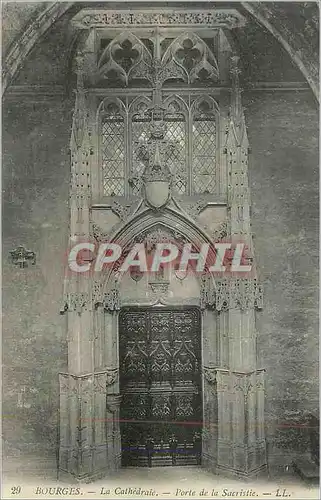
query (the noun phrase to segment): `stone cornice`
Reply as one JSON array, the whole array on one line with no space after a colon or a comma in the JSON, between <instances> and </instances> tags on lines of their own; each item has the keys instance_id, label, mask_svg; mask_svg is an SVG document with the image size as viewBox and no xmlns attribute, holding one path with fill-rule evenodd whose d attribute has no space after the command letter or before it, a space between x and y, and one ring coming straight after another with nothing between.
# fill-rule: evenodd
<instances>
[{"instance_id":1,"label":"stone cornice","mask_svg":"<svg viewBox=\"0 0 321 500\"><path fill-rule=\"evenodd\" d=\"M57 85L48 86L28 85L14 85L9 87L5 95L5 100L18 101L27 98L26 104L30 104L47 102L49 98L57 103L60 102L62 106L69 97L63 86ZM310 86L304 82L252 82L243 87L243 91L246 92L293 91L306 91L310 90ZM91 88L90 92L98 95L107 96L111 94L115 96L131 93L133 95L140 95L141 89L114 89L97 89ZM216 92L229 91L229 87L219 87L221 88L211 89L211 93ZM177 88L166 89L166 93L172 93L177 92ZM183 94L185 89L180 89ZM190 89L186 89L186 92L190 92ZM198 89L192 89L198 92Z\"/></svg>"}]
</instances>

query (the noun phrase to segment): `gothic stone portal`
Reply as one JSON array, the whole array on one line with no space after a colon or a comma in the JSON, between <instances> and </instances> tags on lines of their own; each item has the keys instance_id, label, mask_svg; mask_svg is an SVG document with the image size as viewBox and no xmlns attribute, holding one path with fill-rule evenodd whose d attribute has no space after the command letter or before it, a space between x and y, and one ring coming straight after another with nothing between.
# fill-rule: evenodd
<instances>
[{"instance_id":1,"label":"gothic stone portal","mask_svg":"<svg viewBox=\"0 0 321 500\"><path fill-rule=\"evenodd\" d=\"M122 465L129 466L196 465L200 463L201 455L202 408L201 371L201 348L200 313L197 308L185 309L154 308L145 309L125 309L121 311L119 323L120 363L120 390L122 397L120 412L120 422L122 446Z\"/></svg>"},{"instance_id":2,"label":"gothic stone portal","mask_svg":"<svg viewBox=\"0 0 321 500\"><path fill-rule=\"evenodd\" d=\"M248 260L255 263L251 229L251 204L248 177L248 141L240 89L237 47L232 46L231 29L244 25L245 19L237 10L188 11L180 12L162 8L160 12L94 11L82 10L72 20L73 28L82 30L74 60L77 77L77 87L71 139L70 245L85 241L113 242L128 250L134 240L150 248L158 242L170 241L194 243L199 251L203 243L212 244L226 239L232 243L244 242L249 250ZM181 275L175 272L156 280L147 276L120 272L116 267L91 281L84 275L66 274L62 311L67 314L68 372L60 374L59 474L81 481L89 481L109 475L123 464L152 465L199 462L213 472L247 477L266 469L266 448L264 426L264 370L257 368L255 310L262 308L262 291L255 272L250 277ZM165 188L160 199L154 199L160 185ZM190 306L179 311L176 306ZM144 309L122 309L134 306Z\"/></svg>"}]
</instances>

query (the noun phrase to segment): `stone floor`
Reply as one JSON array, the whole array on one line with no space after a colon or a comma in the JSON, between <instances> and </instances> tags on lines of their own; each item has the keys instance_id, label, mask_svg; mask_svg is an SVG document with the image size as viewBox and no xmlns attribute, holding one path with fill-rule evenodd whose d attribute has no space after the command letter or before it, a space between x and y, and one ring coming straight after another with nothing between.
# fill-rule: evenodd
<instances>
[{"instance_id":1,"label":"stone floor","mask_svg":"<svg viewBox=\"0 0 321 500\"><path fill-rule=\"evenodd\" d=\"M319 499L319 488L315 485L308 485L294 475L292 470L288 467L283 473L269 478L247 482L235 479L227 479L221 476L217 476L198 467L163 467L150 469L144 468L132 468L122 469L113 476L87 484L77 485L80 489L79 494L88 499L111 499L170 498L185 499L189 498L204 499L238 498L247 499L253 498L266 499ZM56 464L53 458L32 456L7 460L3 463L2 492L1 499L14 498L36 498L40 500L50 498L75 498L75 494L71 495L71 486L57 480L56 471ZM21 486L20 494L15 494L12 488Z\"/></svg>"}]
</instances>

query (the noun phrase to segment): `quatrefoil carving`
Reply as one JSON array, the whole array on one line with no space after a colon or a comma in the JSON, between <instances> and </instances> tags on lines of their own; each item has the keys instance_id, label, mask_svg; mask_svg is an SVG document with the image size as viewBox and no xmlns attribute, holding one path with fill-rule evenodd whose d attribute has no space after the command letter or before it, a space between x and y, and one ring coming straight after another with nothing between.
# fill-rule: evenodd
<instances>
[{"instance_id":1,"label":"quatrefoil carving","mask_svg":"<svg viewBox=\"0 0 321 500\"><path fill-rule=\"evenodd\" d=\"M217 80L219 76L219 72L217 62L212 52L205 42L194 33L186 33L181 35L173 41L164 54L162 62L164 68L167 68L166 74L166 78L181 78L190 84L199 79L203 80L208 79Z\"/></svg>"},{"instance_id":2,"label":"quatrefoil carving","mask_svg":"<svg viewBox=\"0 0 321 500\"><path fill-rule=\"evenodd\" d=\"M130 32L123 32L112 40L103 52L98 63L98 67L100 75L107 79L120 79L126 85L128 85L129 80L135 78L152 79L152 55L142 41Z\"/></svg>"}]
</instances>

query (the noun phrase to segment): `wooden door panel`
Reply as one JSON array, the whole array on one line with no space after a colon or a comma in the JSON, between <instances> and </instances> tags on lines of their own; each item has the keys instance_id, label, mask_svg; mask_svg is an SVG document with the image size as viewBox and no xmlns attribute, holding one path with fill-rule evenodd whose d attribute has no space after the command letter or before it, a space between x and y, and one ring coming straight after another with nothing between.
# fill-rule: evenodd
<instances>
[{"instance_id":1,"label":"wooden door panel","mask_svg":"<svg viewBox=\"0 0 321 500\"><path fill-rule=\"evenodd\" d=\"M120 379L122 399L121 409L122 465L156 466L161 465L188 465L200 463L201 445L200 434L202 423L202 410L200 364L200 315L196 308L181 310L165 309L157 310L149 308L140 310L126 309L121 312L119 327L120 351Z\"/></svg>"}]
</instances>

